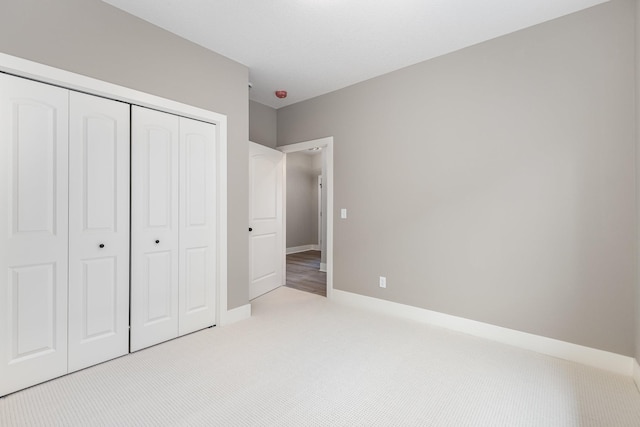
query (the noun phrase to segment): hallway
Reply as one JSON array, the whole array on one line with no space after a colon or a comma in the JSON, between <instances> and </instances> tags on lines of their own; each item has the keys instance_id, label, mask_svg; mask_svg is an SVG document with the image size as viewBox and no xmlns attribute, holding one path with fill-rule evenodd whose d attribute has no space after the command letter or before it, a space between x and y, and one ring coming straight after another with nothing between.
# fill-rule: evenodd
<instances>
[{"instance_id":1,"label":"hallway","mask_svg":"<svg viewBox=\"0 0 640 427\"><path fill-rule=\"evenodd\" d=\"M286 287L308 292L326 297L326 272L319 271L321 256L321 251L306 251L287 255Z\"/></svg>"}]
</instances>

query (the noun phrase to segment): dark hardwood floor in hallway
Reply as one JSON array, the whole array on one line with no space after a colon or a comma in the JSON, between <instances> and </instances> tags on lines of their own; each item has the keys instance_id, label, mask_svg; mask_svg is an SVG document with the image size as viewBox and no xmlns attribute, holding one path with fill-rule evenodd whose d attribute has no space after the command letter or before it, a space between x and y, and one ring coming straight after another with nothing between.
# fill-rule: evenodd
<instances>
[{"instance_id":1,"label":"dark hardwood floor in hallway","mask_svg":"<svg viewBox=\"0 0 640 427\"><path fill-rule=\"evenodd\" d=\"M306 251L298 253L287 255L286 260L286 286L292 288L324 296L326 297L326 273L319 271L321 256L321 251Z\"/></svg>"}]
</instances>

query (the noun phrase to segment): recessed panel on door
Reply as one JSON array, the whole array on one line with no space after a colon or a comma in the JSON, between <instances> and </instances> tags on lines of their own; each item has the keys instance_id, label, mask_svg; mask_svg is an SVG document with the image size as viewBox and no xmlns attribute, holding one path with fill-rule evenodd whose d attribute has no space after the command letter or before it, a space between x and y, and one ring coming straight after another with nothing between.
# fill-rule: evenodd
<instances>
[{"instance_id":1,"label":"recessed panel on door","mask_svg":"<svg viewBox=\"0 0 640 427\"><path fill-rule=\"evenodd\" d=\"M254 200L252 214L252 220L263 220L274 219L278 212L278 201L279 194L278 179L282 172L276 167L278 163L274 163L275 159L268 155L264 154L262 155L256 155L251 158L251 165L252 171L251 180L252 196Z\"/></svg>"},{"instance_id":2,"label":"recessed panel on door","mask_svg":"<svg viewBox=\"0 0 640 427\"><path fill-rule=\"evenodd\" d=\"M55 176L56 159L55 152L58 141L54 138L57 112L55 107L30 99L15 100L13 111L16 120L15 125L15 138L10 142L14 158L12 174L14 188L12 204L14 208L13 217L14 224L13 229L14 233L46 233L55 234L55 201L56 193ZM37 122L42 126L33 126Z\"/></svg>"},{"instance_id":3,"label":"recessed panel on door","mask_svg":"<svg viewBox=\"0 0 640 427\"><path fill-rule=\"evenodd\" d=\"M172 251L164 251L147 254L145 255L146 265L146 282L144 285L144 296L147 303L142 308L144 311L144 326L148 326L166 321L176 324L173 318L174 294L174 284L171 279L172 277Z\"/></svg>"},{"instance_id":4,"label":"recessed panel on door","mask_svg":"<svg viewBox=\"0 0 640 427\"><path fill-rule=\"evenodd\" d=\"M67 302L68 194L67 190L68 110L69 91L0 73L0 306L0 396L67 373Z\"/></svg>"},{"instance_id":5,"label":"recessed panel on door","mask_svg":"<svg viewBox=\"0 0 640 427\"><path fill-rule=\"evenodd\" d=\"M129 198L130 139L129 105L81 93L71 92L70 103L70 146L69 169L70 177L69 194L70 218L69 275L69 370L73 371L120 356L128 352L129 328Z\"/></svg>"},{"instance_id":6,"label":"recessed panel on door","mask_svg":"<svg viewBox=\"0 0 640 427\"><path fill-rule=\"evenodd\" d=\"M208 251L208 247L197 247L186 250L185 255L185 265L186 269L185 286L185 313L190 314L209 308L207 298L212 292L210 290L211 284L206 281Z\"/></svg>"},{"instance_id":7,"label":"recessed panel on door","mask_svg":"<svg viewBox=\"0 0 640 427\"><path fill-rule=\"evenodd\" d=\"M55 351L58 344L56 340L57 321L56 315L56 291L55 268L53 264L44 264L10 268L10 277L7 314L9 319L10 341L11 354L9 360L10 364L15 363Z\"/></svg>"},{"instance_id":8,"label":"recessed panel on door","mask_svg":"<svg viewBox=\"0 0 640 427\"><path fill-rule=\"evenodd\" d=\"M132 157L131 174L132 178L131 235L131 350L135 351L178 336L179 262L178 249L179 219L179 117L135 106L132 109Z\"/></svg>"},{"instance_id":9,"label":"recessed panel on door","mask_svg":"<svg viewBox=\"0 0 640 427\"><path fill-rule=\"evenodd\" d=\"M179 334L184 334L211 326L215 323L216 277L216 255L215 251L216 233L216 130L215 125L184 118L180 118L180 237L179 241L180 271L180 301Z\"/></svg>"},{"instance_id":10,"label":"recessed panel on door","mask_svg":"<svg viewBox=\"0 0 640 427\"><path fill-rule=\"evenodd\" d=\"M147 227L171 229L171 222L173 215L172 209L175 202L173 193L174 187L173 182L177 177L177 171L172 162L175 162L174 155L175 136L170 129L149 126L146 130L145 148L147 153L146 166L148 177L145 181L146 187L146 194L144 207L147 218Z\"/></svg>"},{"instance_id":11,"label":"recessed panel on door","mask_svg":"<svg viewBox=\"0 0 640 427\"><path fill-rule=\"evenodd\" d=\"M185 157L184 167L186 168L184 175L186 180L184 187L186 193L184 198L185 206L185 225L187 228L202 227L206 227L208 218L207 191L212 191L211 196L215 196L215 188L213 188L213 182L207 183L207 173L215 167L210 163L212 159L206 155L213 150L208 150L208 143L214 148L215 139L207 140L204 135L190 133L185 136L183 153Z\"/></svg>"},{"instance_id":12,"label":"recessed panel on door","mask_svg":"<svg viewBox=\"0 0 640 427\"><path fill-rule=\"evenodd\" d=\"M81 337L81 342L85 343L113 336L123 328L118 326L118 296L117 257L109 257L97 258L82 261L83 272L82 281L82 315L81 322L82 326Z\"/></svg>"},{"instance_id":13,"label":"recessed panel on door","mask_svg":"<svg viewBox=\"0 0 640 427\"><path fill-rule=\"evenodd\" d=\"M82 121L80 125L83 133L79 148L74 144L73 148L82 149L84 165L81 177L74 177L83 180L84 199L83 204L83 229L88 230L115 230L117 225L117 209L119 204L117 183L118 161L119 150L124 150L128 149L128 144L118 145L119 139L118 130L122 127L121 131L126 131L128 127L128 121L119 124L117 117L110 117L103 115L92 116L86 113L78 112L82 117L72 117L72 120L77 119ZM122 107L122 113L126 114L128 107L115 102L115 106ZM73 105L72 109L75 113L80 106ZM104 100L99 100L99 103L110 101Z\"/></svg>"},{"instance_id":14,"label":"recessed panel on door","mask_svg":"<svg viewBox=\"0 0 640 427\"><path fill-rule=\"evenodd\" d=\"M256 256L253 266L251 279L255 282L261 281L276 274L278 265L277 261L281 255L278 251L277 233L266 233L258 236L253 239L252 251L252 255Z\"/></svg>"}]
</instances>

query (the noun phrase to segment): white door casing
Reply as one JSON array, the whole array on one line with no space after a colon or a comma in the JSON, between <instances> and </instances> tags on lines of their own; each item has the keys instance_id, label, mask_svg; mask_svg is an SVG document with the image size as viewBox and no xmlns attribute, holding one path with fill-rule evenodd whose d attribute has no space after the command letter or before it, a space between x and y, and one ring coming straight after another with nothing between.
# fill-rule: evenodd
<instances>
[{"instance_id":1,"label":"white door casing","mask_svg":"<svg viewBox=\"0 0 640 427\"><path fill-rule=\"evenodd\" d=\"M68 90L6 75L0 74L0 314L0 396L31 385L65 374L67 370L68 187Z\"/></svg>"},{"instance_id":2,"label":"white door casing","mask_svg":"<svg viewBox=\"0 0 640 427\"><path fill-rule=\"evenodd\" d=\"M249 181L249 219L250 223L249 242L250 274L249 297L253 299L284 284L283 264L282 255L284 251L283 212L283 168L284 156L281 152L249 141L250 148Z\"/></svg>"},{"instance_id":3,"label":"white door casing","mask_svg":"<svg viewBox=\"0 0 640 427\"><path fill-rule=\"evenodd\" d=\"M317 196L318 212L318 247L322 249L323 243L323 221L322 202L323 198L322 181L322 175L318 175L317 180L317 187L318 193L317 191L318 198Z\"/></svg>"},{"instance_id":4,"label":"white door casing","mask_svg":"<svg viewBox=\"0 0 640 427\"><path fill-rule=\"evenodd\" d=\"M216 256L215 252L216 232L216 178L215 174L216 132L215 125L186 118L180 118L180 169L179 256L179 334L183 335L215 324L215 304Z\"/></svg>"},{"instance_id":5,"label":"white door casing","mask_svg":"<svg viewBox=\"0 0 640 427\"><path fill-rule=\"evenodd\" d=\"M178 336L178 282L179 278L178 231L179 117L132 105L131 178L131 334L130 344L132 352Z\"/></svg>"},{"instance_id":6,"label":"white door casing","mask_svg":"<svg viewBox=\"0 0 640 427\"><path fill-rule=\"evenodd\" d=\"M124 103L70 91L69 182L69 351L68 359L70 372L129 353L129 236L130 106Z\"/></svg>"}]
</instances>

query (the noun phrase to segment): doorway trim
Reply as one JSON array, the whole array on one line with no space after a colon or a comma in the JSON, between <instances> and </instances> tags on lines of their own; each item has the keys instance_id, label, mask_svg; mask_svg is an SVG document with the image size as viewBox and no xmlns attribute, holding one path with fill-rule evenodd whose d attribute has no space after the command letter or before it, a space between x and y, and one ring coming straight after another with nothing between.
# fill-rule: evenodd
<instances>
[{"instance_id":1,"label":"doorway trim","mask_svg":"<svg viewBox=\"0 0 640 427\"><path fill-rule=\"evenodd\" d=\"M325 153L324 182L323 182L327 197L327 208L325 213L327 217L326 248L327 275L326 292L327 298L333 298L333 208L334 204L333 197L333 184L334 178L333 169L333 136L316 139L277 147L275 148L285 154L285 158L284 167L286 168L286 154L307 150L317 147L322 147ZM286 243L286 191L283 191L283 220L285 223L283 228L284 232L284 238ZM286 262L286 247L283 253L283 262ZM285 171L284 190L286 190L286 170ZM284 281L286 284L286 267L284 270Z\"/></svg>"},{"instance_id":2,"label":"doorway trim","mask_svg":"<svg viewBox=\"0 0 640 427\"><path fill-rule=\"evenodd\" d=\"M318 188L318 201L317 199L318 207L318 245L321 250L322 245L326 238L325 236L326 232L324 225L323 217L327 214L323 212L322 202L325 191L323 188L323 179L322 175L319 175L317 184ZM320 262L320 271L326 273L327 269L326 262ZM322 166L325 166L324 162Z\"/></svg>"}]
</instances>

